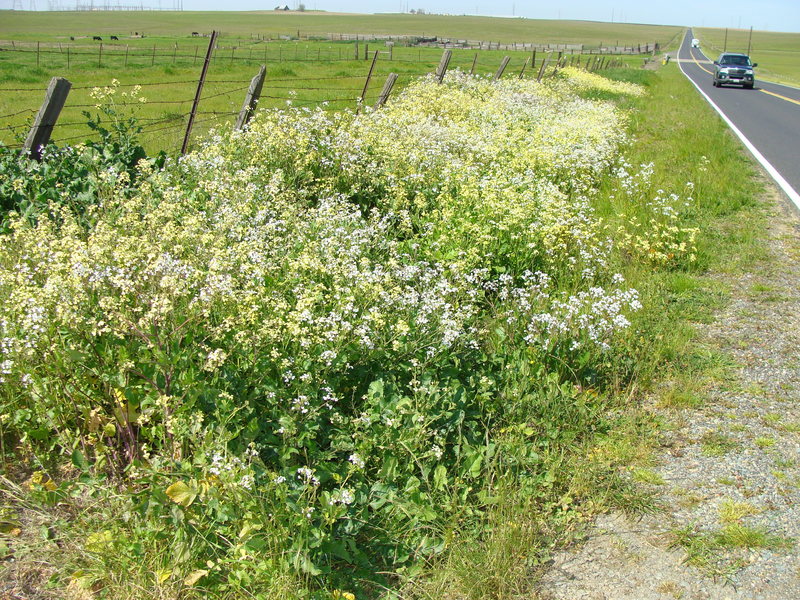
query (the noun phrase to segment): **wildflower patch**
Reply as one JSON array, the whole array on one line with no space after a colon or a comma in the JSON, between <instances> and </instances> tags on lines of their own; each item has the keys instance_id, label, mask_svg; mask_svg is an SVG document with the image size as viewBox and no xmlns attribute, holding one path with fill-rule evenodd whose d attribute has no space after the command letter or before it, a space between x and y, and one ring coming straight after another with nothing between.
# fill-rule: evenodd
<instances>
[{"instance_id":1,"label":"wildflower patch","mask_svg":"<svg viewBox=\"0 0 800 600\"><path fill-rule=\"evenodd\" d=\"M234 580L265 587L279 579L339 598L365 597L448 550L453 539L485 518L499 489L511 486L542 511L555 510L562 495L540 457L570 440L560 422L593 429L597 419L582 386L602 384L604 370L624 348L641 300L614 266L623 253L641 253L663 267L690 257L693 232L673 227L667 199L653 198L655 226L631 223L620 237L595 215L591 202L600 181L618 167L626 139L624 115L611 104L578 97L575 87L604 85L621 94L640 94L641 88L607 83L570 72L545 84L519 80L495 82L454 72L440 86L430 78L409 86L396 101L380 111L354 115L295 108L260 113L245 131L216 132L195 152L156 169L142 162L132 190L127 178L103 198L88 222L66 206L52 206L35 220L14 219L0 249L0 398L5 428L27 447L81 452L79 463L126 481L135 493L118 501L130 507L125 536L169 523L174 552L158 568L157 584L222 590ZM83 567L99 581L113 570L115 556L109 552Z\"/></svg>"}]
</instances>

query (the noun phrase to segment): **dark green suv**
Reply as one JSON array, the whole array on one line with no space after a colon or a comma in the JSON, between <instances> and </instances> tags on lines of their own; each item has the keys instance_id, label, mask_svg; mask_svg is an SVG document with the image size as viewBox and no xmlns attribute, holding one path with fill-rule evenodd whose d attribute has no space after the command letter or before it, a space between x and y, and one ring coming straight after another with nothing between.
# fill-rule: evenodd
<instances>
[{"instance_id":1,"label":"dark green suv","mask_svg":"<svg viewBox=\"0 0 800 600\"><path fill-rule=\"evenodd\" d=\"M715 68L713 76L713 86L718 87L725 85L740 85L748 89L752 89L754 85L754 68L758 63L751 63L750 59L746 54L726 53L722 53L714 63Z\"/></svg>"}]
</instances>

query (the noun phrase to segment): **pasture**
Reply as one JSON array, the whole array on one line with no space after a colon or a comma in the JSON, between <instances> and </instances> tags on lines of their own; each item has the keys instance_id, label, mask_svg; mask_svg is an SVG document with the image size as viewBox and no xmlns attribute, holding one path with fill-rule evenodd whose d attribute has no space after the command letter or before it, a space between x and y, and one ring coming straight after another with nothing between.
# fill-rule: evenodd
<instances>
[{"instance_id":1,"label":"pasture","mask_svg":"<svg viewBox=\"0 0 800 600\"><path fill-rule=\"evenodd\" d=\"M253 12L152 12L8 12L0 25L0 38L38 41L66 39L70 36L119 35L137 31L151 37L177 39L191 36L192 31L205 32L216 29L231 38L249 38L256 33L276 37L283 35L324 35L330 33L438 36L498 41L502 43L540 41L565 44L578 43L595 46L605 43L636 44L655 41L666 45L681 29L677 27L580 21L564 21L433 15L387 14L370 15L263 11Z\"/></svg>"},{"instance_id":2,"label":"pasture","mask_svg":"<svg viewBox=\"0 0 800 600\"><path fill-rule=\"evenodd\" d=\"M753 31L751 41L749 29L728 29L726 45L726 29L696 28L694 33L701 41L703 51L713 60L725 49L729 51L746 53L748 49L748 41L750 41L750 55L753 61L758 63L757 76L763 79L793 85L800 85L800 33Z\"/></svg>"}]
</instances>

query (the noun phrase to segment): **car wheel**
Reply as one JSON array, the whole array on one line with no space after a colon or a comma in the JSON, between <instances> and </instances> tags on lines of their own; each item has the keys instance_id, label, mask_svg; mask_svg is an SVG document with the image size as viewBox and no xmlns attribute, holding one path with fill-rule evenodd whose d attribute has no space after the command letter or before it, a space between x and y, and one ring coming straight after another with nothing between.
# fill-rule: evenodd
<instances>
[{"instance_id":1,"label":"car wheel","mask_svg":"<svg viewBox=\"0 0 800 600\"><path fill-rule=\"evenodd\" d=\"M713 81L712 79L712 83L714 87L718 87L719 85L716 79L714 79Z\"/></svg>"},{"instance_id":2,"label":"car wheel","mask_svg":"<svg viewBox=\"0 0 800 600\"><path fill-rule=\"evenodd\" d=\"M744 87L744 89L753 89L754 85L752 84L746 84L742 87Z\"/></svg>"}]
</instances>

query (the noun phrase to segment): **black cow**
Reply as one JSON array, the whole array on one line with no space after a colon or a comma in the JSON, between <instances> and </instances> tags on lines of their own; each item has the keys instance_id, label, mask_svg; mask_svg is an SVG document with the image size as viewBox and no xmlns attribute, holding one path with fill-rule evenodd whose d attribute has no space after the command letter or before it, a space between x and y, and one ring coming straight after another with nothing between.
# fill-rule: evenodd
<instances>
[{"instance_id":1,"label":"black cow","mask_svg":"<svg viewBox=\"0 0 800 600\"><path fill-rule=\"evenodd\" d=\"M110 38L111 40L115 40L117 41L119 40L118 36L114 35L111 35Z\"/></svg>"},{"instance_id":2,"label":"black cow","mask_svg":"<svg viewBox=\"0 0 800 600\"><path fill-rule=\"evenodd\" d=\"M191 33L192 37L198 37L200 35L199 32L194 31Z\"/></svg>"},{"instance_id":3,"label":"black cow","mask_svg":"<svg viewBox=\"0 0 800 600\"><path fill-rule=\"evenodd\" d=\"M73 41L75 40L74 36L70 36L70 40Z\"/></svg>"},{"instance_id":4,"label":"black cow","mask_svg":"<svg viewBox=\"0 0 800 600\"><path fill-rule=\"evenodd\" d=\"M102 41L102 37L98 36L93 36L93 41Z\"/></svg>"}]
</instances>

